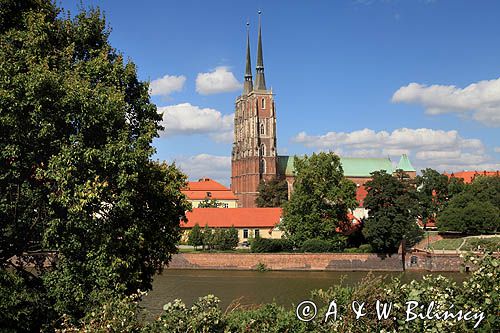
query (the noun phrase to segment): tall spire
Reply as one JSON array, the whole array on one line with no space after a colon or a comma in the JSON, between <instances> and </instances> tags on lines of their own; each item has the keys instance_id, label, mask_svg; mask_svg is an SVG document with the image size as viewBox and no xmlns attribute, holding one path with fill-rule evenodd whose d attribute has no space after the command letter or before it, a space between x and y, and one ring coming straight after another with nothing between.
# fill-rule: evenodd
<instances>
[{"instance_id":1,"label":"tall spire","mask_svg":"<svg viewBox=\"0 0 500 333\"><path fill-rule=\"evenodd\" d=\"M247 27L247 40L246 61L246 69L244 79L244 94L246 94L250 93L253 89L252 73L251 66L250 48L249 33L249 25L248 21L246 25Z\"/></svg>"},{"instance_id":2,"label":"tall spire","mask_svg":"<svg viewBox=\"0 0 500 333\"><path fill-rule=\"evenodd\" d=\"M259 16L259 23L258 44L257 55L256 76L256 82L255 86L256 90L266 90L265 78L264 75L263 54L262 47L261 26L261 11L258 12Z\"/></svg>"}]
</instances>

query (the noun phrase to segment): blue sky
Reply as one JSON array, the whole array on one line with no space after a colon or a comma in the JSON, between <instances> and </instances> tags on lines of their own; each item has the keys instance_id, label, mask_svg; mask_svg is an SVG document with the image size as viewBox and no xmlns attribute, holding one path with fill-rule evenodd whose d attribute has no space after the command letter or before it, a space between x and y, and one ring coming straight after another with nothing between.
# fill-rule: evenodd
<instances>
[{"instance_id":1,"label":"blue sky","mask_svg":"<svg viewBox=\"0 0 500 333\"><path fill-rule=\"evenodd\" d=\"M344 156L389 157L397 163L401 153L408 153L415 168L433 167L441 171L500 169L500 19L500 2L493 0L362 0L310 1L148 1L140 4L136 1L84 0L82 4L100 6L112 30L110 38L112 45L137 64L140 78L152 82L152 99L163 113L166 130L154 143L159 160L175 161L193 179L208 175L229 185L232 120L235 99L241 92L240 85L243 80L246 34L245 22L249 20L253 67L255 63L258 19L257 10L262 9L263 46L266 83L275 93L278 121L278 151L282 154L300 154L323 150L332 150ZM79 2L63 0L59 5L76 13Z\"/></svg>"}]
</instances>

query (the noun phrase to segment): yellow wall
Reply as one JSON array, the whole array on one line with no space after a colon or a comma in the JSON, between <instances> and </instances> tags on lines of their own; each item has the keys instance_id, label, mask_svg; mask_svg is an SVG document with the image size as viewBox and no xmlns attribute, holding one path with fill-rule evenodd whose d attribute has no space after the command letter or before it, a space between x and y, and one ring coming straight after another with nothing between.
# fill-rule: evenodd
<instances>
[{"instance_id":1,"label":"yellow wall","mask_svg":"<svg viewBox=\"0 0 500 333\"><path fill-rule=\"evenodd\" d=\"M271 233L269 233L270 228L236 228L238 232L239 242L240 243L247 240L252 237L255 237L255 230L259 230L259 236L262 238L267 238L278 239L282 238L283 232L277 228L273 229ZM184 229L181 238L181 242L187 242L190 229ZM244 229L248 229L248 238L243 238L244 234ZM203 229L205 226L199 226Z\"/></svg>"}]
</instances>

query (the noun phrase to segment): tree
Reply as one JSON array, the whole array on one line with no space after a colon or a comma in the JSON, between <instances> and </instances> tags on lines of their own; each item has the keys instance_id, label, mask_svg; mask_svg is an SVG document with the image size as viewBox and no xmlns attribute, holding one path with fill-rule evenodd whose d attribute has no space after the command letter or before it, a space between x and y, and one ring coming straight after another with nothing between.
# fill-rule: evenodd
<instances>
[{"instance_id":1,"label":"tree","mask_svg":"<svg viewBox=\"0 0 500 333\"><path fill-rule=\"evenodd\" d=\"M203 234L202 234L200 226L196 223L191 230L189 234L188 240L188 244L195 247L203 245Z\"/></svg>"},{"instance_id":2,"label":"tree","mask_svg":"<svg viewBox=\"0 0 500 333\"><path fill-rule=\"evenodd\" d=\"M355 195L356 189L355 184L343 176L343 172L339 157L333 153L322 153L308 157L300 158L295 157L296 178L292 195L290 201L284 205L284 214L282 224L288 238L295 242L298 247L306 240L316 238L327 240L335 238L337 233L337 228L343 228L350 223L347 217L348 212L357 206Z\"/></svg>"},{"instance_id":3,"label":"tree","mask_svg":"<svg viewBox=\"0 0 500 333\"><path fill-rule=\"evenodd\" d=\"M238 245L239 242L238 231L234 226L231 226L230 228L226 230L225 244L225 248L228 249L235 249Z\"/></svg>"},{"instance_id":4,"label":"tree","mask_svg":"<svg viewBox=\"0 0 500 333\"><path fill-rule=\"evenodd\" d=\"M152 162L152 140L159 135L161 117L149 97L147 83L138 80L136 68L132 62L124 62L123 56L109 45L106 24L98 9L80 12L73 20L64 14L50 1L15 1L3 0L0 8L0 270L10 270L19 286L19 277L33 295L43 300L60 316L63 312L77 319L108 295L123 294L150 289L153 275L162 269L176 250L175 244L180 238L179 220L189 207L180 190L186 183L186 177L173 165ZM39 264L37 273L33 274L18 262L9 261L14 256L28 260L24 253L41 253L33 258L54 259L54 266L48 269ZM30 330L38 331L44 320L31 322ZM49 315L52 311L44 310L40 314Z\"/></svg>"},{"instance_id":5,"label":"tree","mask_svg":"<svg viewBox=\"0 0 500 333\"><path fill-rule=\"evenodd\" d=\"M256 203L257 207L281 207L288 199L288 185L286 180L280 180L275 178L269 181L263 181L259 184L258 191L259 193L256 199Z\"/></svg>"},{"instance_id":6,"label":"tree","mask_svg":"<svg viewBox=\"0 0 500 333\"><path fill-rule=\"evenodd\" d=\"M449 196L448 186L449 182L448 177L432 169L428 168L422 171L422 175L416 177L415 181L417 188L417 195L420 208L420 217L425 227L429 219L434 219L436 215L444 206Z\"/></svg>"},{"instance_id":7,"label":"tree","mask_svg":"<svg viewBox=\"0 0 500 333\"><path fill-rule=\"evenodd\" d=\"M220 206L220 202L215 199L211 199L207 197L203 200L203 201L198 204L198 208L217 208Z\"/></svg>"},{"instance_id":8,"label":"tree","mask_svg":"<svg viewBox=\"0 0 500 333\"><path fill-rule=\"evenodd\" d=\"M449 202L446 208L438 214L437 223L438 228L442 231L455 231L473 235L479 234L497 232L500 228L500 177L482 177L478 177L469 185L464 186L464 191L454 196Z\"/></svg>"},{"instance_id":9,"label":"tree","mask_svg":"<svg viewBox=\"0 0 500 333\"><path fill-rule=\"evenodd\" d=\"M213 246L214 237L214 233L212 229L208 227L208 224L206 224L203 230L203 250L208 249L206 250L210 250Z\"/></svg>"},{"instance_id":10,"label":"tree","mask_svg":"<svg viewBox=\"0 0 500 333\"><path fill-rule=\"evenodd\" d=\"M364 201L364 205L369 211L369 216L366 220L363 230L364 235L375 251L380 252L391 253L396 252L400 243L404 239L409 247L419 241L423 235L416 222L419 211L418 202L415 188L409 180L396 177L386 173L385 171L377 171L372 173L372 179L365 184L368 193Z\"/></svg>"}]
</instances>

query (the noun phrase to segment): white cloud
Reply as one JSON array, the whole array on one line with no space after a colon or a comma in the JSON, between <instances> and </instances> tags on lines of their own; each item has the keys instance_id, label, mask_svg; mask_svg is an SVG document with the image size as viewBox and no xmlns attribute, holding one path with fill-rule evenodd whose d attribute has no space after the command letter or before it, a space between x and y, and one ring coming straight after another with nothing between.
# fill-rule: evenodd
<instances>
[{"instance_id":1,"label":"white cloud","mask_svg":"<svg viewBox=\"0 0 500 333\"><path fill-rule=\"evenodd\" d=\"M196 80L196 91L201 94L204 95L214 94L233 91L238 90L242 88L242 84L235 78L234 74L230 71L228 67L223 66L217 67L214 71L206 73L198 73Z\"/></svg>"},{"instance_id":2,"label":"white cloud","mask_svg":"<svg viewBox=\"0 0 500 333\"><path fill-rule=\"evenodd\" d=\"M486 80L471 84L465 88L461 88L451 85L433 85L429 86L417 83L412 83L397 90L392 97L393 103L405 103L420 104L426 108L426 114L435 115L447 113L457 113L463 116L472 115L473 119L489 126L500 126L500 78L493 80Z\"/></svg>"},{"instance_id":3,"label":"white cloud","mask_svg":"<svg viewBox=\"0 0 500 333\"><path fill-rule=\"evenodd\" d=\"M233 124L234 114L224 115L220 112L214 109L208 108L202 108L186 103L182 103L175 105L158 107L158 112L163 113L163 117L161 124L164 128L161 134L163 136L196 134L209 134L214 141L219 142L232 142L233 134Z\"/></svg>"},{"instance_id":4,"label":"white cloud","mask_svg":"<svg viewBox=\"0 0 500 333\"><path fill-rule=\"evenodd\" d=\"M383 131L376 132L370 129L366 129L350 132L329 132L323 135L312 136L302 132L295 136L291 141L320 150L331 150L343 156L364 157L380 157L391 156L393 161L397 162L400 155L404 153L410 155L414 166L418 169L430 167L443 171L456 171L468 169L500 169L500 163L486 154L486 150L482 142L477 139L466 139L461 137L456 130L446 131L423 128L417 129L400 128L391 132Z\"/></svg>"},{"instance_id":5,"label":"white cloud","mask_svg":"<svg viewBox=\"0 0 500 333\"><path fill-rule=\"evenodd\" d=\"M179 157L175 159L176 165L179 166L182 171L187 174L190 180L197 180L203 177L207 177L215 180L229 187L231 164L231 158L228 156L220 156L205 154L200 154L195 156L183 157Z\"/></svg>"},{"instance_id":6,"label":"white cloud","mask_svg":"<svg viewBox=\"0 0 500 333\"><path fill-rule=\"evenodd\" d=\"M182 75L176 76L165 75L161 78L154 80L150 84L150 94L153 96L157 95L166 96L170 95L173 92L181 91L183 87L186 80L186 77Z\"/></svg>"}]
</instances>

